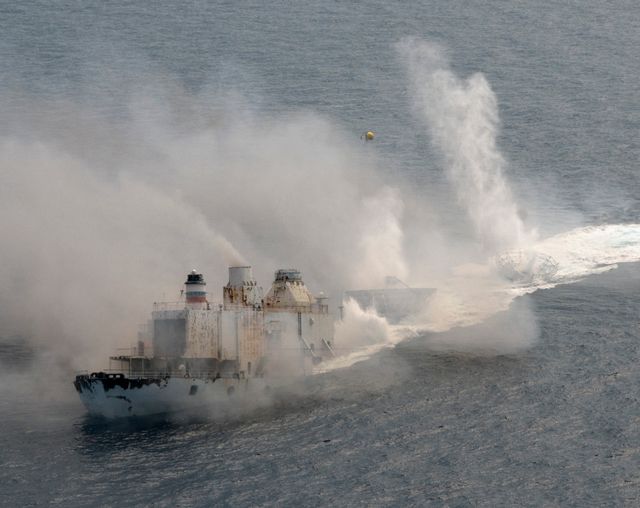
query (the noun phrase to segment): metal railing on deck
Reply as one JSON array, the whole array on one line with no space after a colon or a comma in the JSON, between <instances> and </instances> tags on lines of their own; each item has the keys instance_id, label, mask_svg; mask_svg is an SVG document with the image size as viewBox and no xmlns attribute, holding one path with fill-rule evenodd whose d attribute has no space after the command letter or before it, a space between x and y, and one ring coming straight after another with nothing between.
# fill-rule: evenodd
<instances>
[{"instance_id":1,"label":"metal railing on deck","mask_svg":"<svg viewBox=\"0 0 640 508\"><path fill-rule=\"evenodd\" d=\"M186 301L182 300L183 301L165 302L153 302L153 311L180 311L186 309ZM207 302L208 308L210 310L220 310L223 306L218 302Z\"/></svg>"},{"instance_id":2,"label":"metal railing on deck","mask_svg":"<svg viewBox=\"0 0 640 508\"><path fill-rule=\"evenodd\" d=\"M186 305L185 301L179 301L175 302L153 302L153 311L169 311L184 310Z\"/></svg>"},{"instance_id":3,"label":"metal railing on deck","mask_svg":"<svg viewBox=\"0 0 640 508\"><path fill-rule=\"evenodd\" d=\"M131 347L117 348L116 349L116 355L114 356L121 357L130 357L143 356L139 354L139 347L137 346L129 346Z\"/></svg>"},{"instance_id":4,"label":"metal railing on deck","mask_svg":"<svg viewBox=\"0 0 640 508\"><path fill-rule=\"evenodd\" d=\"M185 372L151 371L130 371L127 369L115 369L109 368L90 373L85 370L76 372L76 375L86 375L91 377L100 378L108 377L117 374L123 375L130 379L138 379L149 378L158 379L173 378L196 379L207 379L212 381L218 379L243 379L246 377L242 374L223 373L208 371Z\"/></svg>"}]
</instances>

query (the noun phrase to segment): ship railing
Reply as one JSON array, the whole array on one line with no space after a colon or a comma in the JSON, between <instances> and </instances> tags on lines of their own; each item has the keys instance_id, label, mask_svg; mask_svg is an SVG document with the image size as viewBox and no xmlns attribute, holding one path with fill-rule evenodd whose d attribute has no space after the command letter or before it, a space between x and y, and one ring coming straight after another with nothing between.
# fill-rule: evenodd
<instances>
[{"instance_id":1,"label":"ship railing","mask_svg":"<svg viewBox=\"0 0 640 508\"><path fill-rule=\"evenodd\" d=\"M114 356L119 357L130 357L143 356L139 354L139 350L138 346L131 346L129 347L117 348L115 349L116 355Z\"/></svg>"},{"instance_id":2,"label":"ship railing","mask_svg":"<svg viewBox=\"0 0 640 508\"><path fill-rule=\"evenodd\" d=\"M140 371L130 371L127 369L110 369L101 369L90 373L86 370L76 372L76 375L83 375L100 377L104 374L106 376L116 374L120 374L124 375L128 378L158 378L156 379L171 378L202 379L216 380L214 379L243 379L242 375L230 373L223 373L215 371L202 371L184 372L152 371L148 370Z\"/></svg>"},{"instance_id":3,"label":"ship railing","mask_svg":"<svg viewBox=\"0 0 640 508\"><path fill-rule=\"evenodd\" d=\"M166 302L153 302L153 312L164 311L180 311L185 310L187 305L185 299L180 301ZM208 310L222 310L223 305L218 302L208 301L207 306Z\"/></svg>"},{"instance_id":4,"label":"ship railing","mask_svg":"<svg viewBox=\"0 0 640 508\"><path fill-rule=\"evenodd\" d=\"M184 310L186 305L185 301L179 301L175 302L153 302L153 311L167 311Z\"/></svg>"},{"instance_id":5,"label":"ship railing","mask_svg":"<svg viewBox=\"0 0 640 508\"><path fill-rule=\"evenodd\" d=\"M285 305L265 306L264 308L265 312L270 313L296 313L307 314L312 313L315 309L317 312L317 306L315 307L309 303L304 305Z\"/></svg>"}]
</instances>

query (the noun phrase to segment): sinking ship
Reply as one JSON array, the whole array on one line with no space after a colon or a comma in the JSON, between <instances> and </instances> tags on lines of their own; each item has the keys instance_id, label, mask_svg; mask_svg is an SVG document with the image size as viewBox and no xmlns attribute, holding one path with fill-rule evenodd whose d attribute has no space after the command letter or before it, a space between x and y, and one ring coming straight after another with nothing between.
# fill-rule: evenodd
<instances>
[{"instance_id":1,"label":"sinking ship","mask_svg":"<svg viewBox=\"0 0 640 508\"><path fill-rule=\"evenodd\" d=\"M214 304L208 300L204 276L195 270L188 274L184 289L184 301L155 303L149 323L139 335L137 345L128 353L110 357L108 370L80 374L75 377L74 386L89 413L109 418L146 415L205 408L214 411L224 411L246 400L263 397L274 389L312 372L314 365L334 356L333 342L334 318L329 312L327 298L321 294L314 296L304 283L300 272L295 269L276 270L274 282L265 296L254 279L250 266L229 267L229 281L223 288L222 303Z\"/></svg>"}]
</instances>

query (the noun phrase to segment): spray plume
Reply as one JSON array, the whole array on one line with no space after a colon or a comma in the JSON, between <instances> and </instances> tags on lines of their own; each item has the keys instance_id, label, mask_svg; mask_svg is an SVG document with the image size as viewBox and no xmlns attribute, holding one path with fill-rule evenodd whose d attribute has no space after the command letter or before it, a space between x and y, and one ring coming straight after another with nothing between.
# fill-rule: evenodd
<instances>
[{"instance_id":1,"label":"spray plume","mask_svg":"<svg viewBox=\"0 0 640 508\"><path fill-rule=\"evenodd\" d=\"M511 192L504 175L505 162L496 145L496 138L499 123L496 98L484 76L478 72L465 80L459 79L450 69L442 49L436 45L414 39L404 39L398 46L401 57L406 67L417 111L428 127L434 144L444 157L448 177L453 184L459 200L464 207L475 228L476 233L486 252L492 254L508 249L528 247L534 234L526 230Z\"/></svg>"}]
</instances>

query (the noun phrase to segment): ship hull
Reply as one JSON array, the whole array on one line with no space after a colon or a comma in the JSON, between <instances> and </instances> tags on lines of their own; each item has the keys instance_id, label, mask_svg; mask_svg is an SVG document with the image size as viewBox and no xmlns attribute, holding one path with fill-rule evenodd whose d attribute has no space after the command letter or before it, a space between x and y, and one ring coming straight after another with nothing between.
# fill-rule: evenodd
<instances>
[{"instance_id":1,"label":"ship hull","mask_svg":"<svg viewBox=\"0 0 640 508\"><path fill-rule=\"evenodd\" d=\"M270 387L263 378L238 379L234 378L220 379L181 377L143 377L129 378L121 374L107 375L92 374L77 376L74 385L79 394L81 400L91 415L109 418L144 416L175 412L185 413L206 411L214 415L224 416L244 401L253 401L257 403L268 395Z\"/></svg>"}]
</instances>

